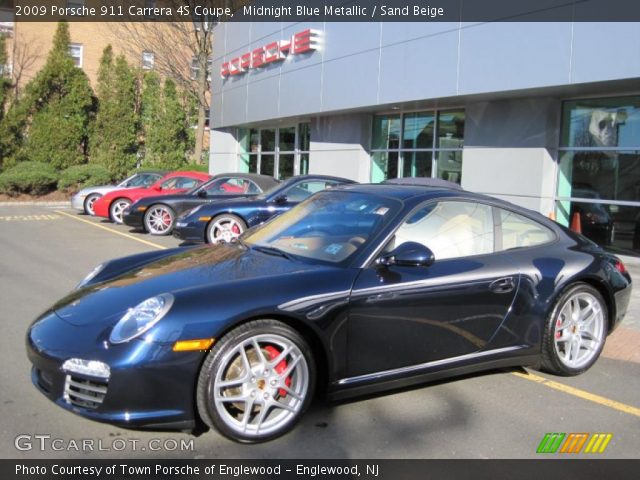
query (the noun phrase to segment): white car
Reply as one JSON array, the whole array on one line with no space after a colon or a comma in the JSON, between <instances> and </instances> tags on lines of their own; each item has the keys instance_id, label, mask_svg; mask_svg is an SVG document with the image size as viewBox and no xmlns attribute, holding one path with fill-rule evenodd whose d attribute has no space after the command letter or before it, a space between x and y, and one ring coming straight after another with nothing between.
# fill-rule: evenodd
<instances>
[{"instance_id":1,"label":"white car","mask_svg":"<svg viewBox=\"0 0 640 480\"><path fill-rule=\"evenodd\" d=\"M137 173L127 178L116 185L107 185L88 187L81 190L71 198L71 207L78 210L83 211L88 215L94 215L93 207L93 203L102 196L114 190L125 188L137 188L149 186L165 175L165 172L157 171L144 171L146 172Z\"/></svg>"}]
</instances>

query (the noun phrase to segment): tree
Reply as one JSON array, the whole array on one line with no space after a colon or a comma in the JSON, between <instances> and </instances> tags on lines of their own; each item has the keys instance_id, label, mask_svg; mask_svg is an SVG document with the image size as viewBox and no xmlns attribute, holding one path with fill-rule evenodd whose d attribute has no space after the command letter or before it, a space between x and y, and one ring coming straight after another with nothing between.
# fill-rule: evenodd
<instances>
[{"instance_id":1,"label":"tree","mask_svg":"<svg viewBox=\"0 0 640 480\"><path fill-rule=\"evenodd\" d=\"M104 49L99 68L97 88L98 105L95 121L92 126L90 136L90 161L104 166L115 176L122 176L135 167L136 161L138 120L137 115L137 92L136 77L122 54L114 60L112 47L109 45Z\"/></svg>"},{"instance_id":2,"label":"tree","mask_svg":"<svg viewBox=\"0 0 640 480\"><path fill-rule=\"evenodd\" d=\"M11 86L11 81L5 69L8 62L8 58L6 42L6 38L4 34L0 34L0 120L4 117L7 101Z\"/></svg>"},{"instance_id":3,"label":"tree","mask_svg":"<svg viewBox=\"0 0 640 480\"><path fill-rule=\"evenodd\" d=\"M188 21L165 22L160 25L153 22L124 21L111 24L115 34L122 40L122 47L134 58L140 55L141 51L154 52L154 68L162 76L172 80L191 96L197 107L196 125L192 159L196 163L201 163L204 144L204 135L206 124L206 113L209 109L210 75L210 62L213 52L213 35L212 28L218 19L195 17L195 6L224 6L233 9L246 2L229 0L166 0L163 4L172 7L174 12L180 7L188 6L191 13Z\"/></svg>"},{"instance_id":4,"label":"tree","mask_svg":"<svg viewBox=\"0 0 640 480\"><path fill-rule=\"evenodd\" d=\"M158 102L158 96L153 94L159 90L159 83L156 75L152 75L145 83L146 88L150 89L143 93L142 115L143 119L145 144L145 165L170 169L177 169L186 164L187 148L187 131L186 114L180 101L175 83L171 79L166 79Z\"/></svg>"},{"instance_id":5,"label":"tree","mask_svg":"<svg viewBox=\"0 0 640 480\"><path fill-rule=\"evenodd\" d=\"M86 162L86 154L88 127L94 108L93 94L87 77L83 71L75 66L69 52L70 37L68 23L60 22L54 37L53 45L44 66L27 86L24 100L28 113L26 138L22 151L21 156L30 160L50 163L59 170Z\"/></svg>"}]
</instances>

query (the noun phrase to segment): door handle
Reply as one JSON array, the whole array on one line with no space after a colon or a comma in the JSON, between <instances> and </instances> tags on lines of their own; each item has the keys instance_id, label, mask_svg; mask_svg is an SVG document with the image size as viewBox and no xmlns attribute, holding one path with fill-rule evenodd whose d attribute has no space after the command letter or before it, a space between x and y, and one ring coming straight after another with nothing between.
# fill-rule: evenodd
<instances>
[{"instance_id":1,"label":"door handle","mask_svg":"<svg viewBox=\"0 0 640 480\"><path fill-rule=\"evenodd\" d=\"M515 282L513 277L504 277L499 279L498 279L491 283L489 287L490 290L495 293L508 293L514 290L515 286Z\"/></svg>"}]
</instances>

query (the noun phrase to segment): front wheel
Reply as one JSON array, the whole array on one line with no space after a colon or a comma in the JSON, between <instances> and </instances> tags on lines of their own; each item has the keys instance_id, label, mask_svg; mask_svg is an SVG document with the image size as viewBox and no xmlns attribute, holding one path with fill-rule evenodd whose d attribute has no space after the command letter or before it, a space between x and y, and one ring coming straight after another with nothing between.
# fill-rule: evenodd
<instances>
[{"instance_id":1,"label":"front wheel","mask_svg":"<svg viewBox=\"0 0 640 480\"><path fill-rule=\"evenodd\" d=\"M145 212L144 219L144 224L146 231L153 235L169 235L173 229L175 221L175 212L169 207L165 205L153 205Z\"/></svg>"},{"instance_id":2,"label":"front wheel","mask_svg":"<svg viewBox=\"0 0 640 480\"><path fill-rule=\"evenodd\" d=\"M87 196L84 202L84 208L85 214L90 215L94 215L94 211L93 206L94 204L102 195L95 193L88 196Z\"/></svg>"},{"instance_id":3,"label":"front wheel","mask_svg":"<svg viewBox=\"0 0 640 480\"><path fill-rule=\"evenodd\" d=\"M597 360L604 346L608 328L608 314L606 304L601 294L593 287L584 283L578 283L567 288L557 301L548 319L544 334L542 350L542 365L545 370L554 374L566 376L573 376L582 373L591 367Z\"/></svg>"},{"instance_id":4,"label":"front wheel","mask_svg":"<svg viewBox=\"0 0 640 480\"><path fill-rule=\"evenodd\" d=\"M315 362L308 344L300 334L282 322L271 320L257 320L242 325L224 336L209 353L199 375L197 389L197 409L204 422L230 439L245 443L255 443L270 440L286 433L294 426L308 406L313 395L315 380Z\"/></svg>"},{"instance_id":5,"label":"front wheel","mask_svg":"<svg viewBox=\"0 0 640 480\"><path fill-rule=\"evenodd\" d=\"M119 198L112 202L109 210L110 218L114 223L121 224L123 223L123 217L124 211L128 208L131 203L131 201L125 198Z\"/></svg>"},{"instance_id":6,"label":"front wheel","mask_svg":"<svg viewBox=\"0 0 640 480\"><path fill-rule=\"evenodd\" d=\"M212 219L207 227L206 236L206 241L213 244L220 243L230 243L236 240L247 228L246 223L238 216L230 214L222 214Z\"/></svg>"}]
</instances>

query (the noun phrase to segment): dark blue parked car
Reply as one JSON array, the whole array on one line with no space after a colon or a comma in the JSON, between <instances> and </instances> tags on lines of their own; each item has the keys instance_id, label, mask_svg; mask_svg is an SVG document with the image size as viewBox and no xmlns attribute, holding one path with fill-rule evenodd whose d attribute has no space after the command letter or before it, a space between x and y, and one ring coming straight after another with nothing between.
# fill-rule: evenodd
<instances>
[{"instance_id":1,"label":"dark blue parked car","mask_svg":"<svg viewBox=\"0 0 640 480\"><path fill-rule=\"evenodd\" d=\"M314 193L343 184L356 183L347 179L322 175L304 175L291 178L272 188L266 192L253 197L247 198L219 200L190 210L177 219L173 235L177 238L192 243L219 243L235 241L246 229L262 223L273 217L286 211L306 199Z\"/></svg>"},{"instance_id":2,"label":"dark blue parked car","mask_svg":"<svg viewBox=\"0 0 640 480\"><path fill-rule=\"evenodd\" d=\"M311 401L318 383L334 400L488 369L523 365L538 366L559 375L576 375L588 369L598 358L608 335L626 314L632 282L621 261L587 239L538 214L492 198L446 188L405 185L347 185L319 193L231 243L150 252L110 261L97 268L72 292L40 316L29 328L26 339L34 386L62 408L91 419L129 427L186 429L202 422L238 442L260 442L282 435L294 426Z\"/></svg>"}]
</instances>

